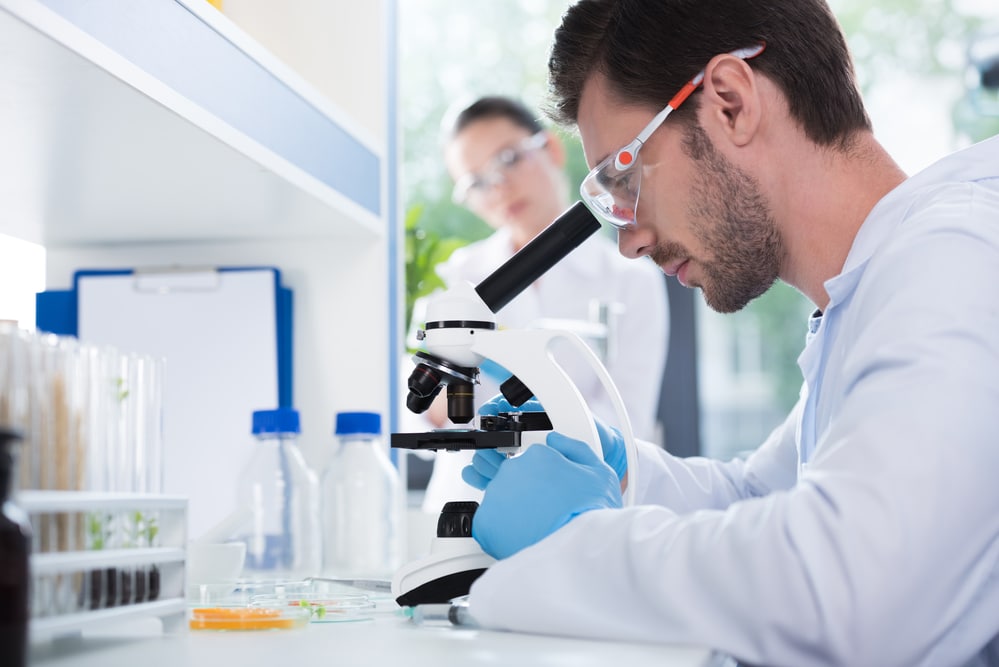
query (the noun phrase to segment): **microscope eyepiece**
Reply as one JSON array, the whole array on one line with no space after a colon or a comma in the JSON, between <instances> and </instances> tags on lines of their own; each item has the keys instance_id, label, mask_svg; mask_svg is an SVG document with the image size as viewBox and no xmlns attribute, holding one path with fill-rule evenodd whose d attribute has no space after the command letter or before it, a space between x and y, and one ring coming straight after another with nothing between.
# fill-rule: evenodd
<instances>
[{"instance_id":1,"label":"microscope eyepiece","mask_svg":"<svg viewBox=\"0 0 999 667\"><path fill-rule=\"evenodd\" d=\"M491 311L496 313L578 246L601 228L599 221L582 202L576 202L539 234L502 265L478 284L475 289L482 300Z\"/></svg>"}]
</instances>

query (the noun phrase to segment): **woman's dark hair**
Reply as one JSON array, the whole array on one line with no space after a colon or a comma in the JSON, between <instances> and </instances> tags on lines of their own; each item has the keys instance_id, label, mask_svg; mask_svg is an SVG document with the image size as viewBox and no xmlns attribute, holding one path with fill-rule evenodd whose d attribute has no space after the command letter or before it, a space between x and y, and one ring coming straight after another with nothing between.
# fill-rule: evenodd
<instances>
[{"instance_id":1,"label":"woman's dark hair","mask_svg":"<svg viewBox=\"0 0 999 667\"><path fill-rule=\"evenodd\" d=\"M542 131L544 128L537 115L520 102L511 98L500 96L484 96L469 104L453 115L453 120L448 121L444 130L444 139L451 139L461 132L464 128L476 121L493 118L505 118L517 125L526 129L532 134Z\"/></svg>"},{"instance_id":2,"label":"woman's dark hair","mask_svg":"<svg viewBox=\"0 0 999 667\"><path fill-rule=\"evenodd\" d=\"M856 82L851 58L839 25L824 0L580 0L566 11L554 39L549 61L549 84L552 101L546 111L558 124L575 125L583 86L592 73L600 71L621 103L643 105L657 111L716 55L765 42L765 52L748 62L752 68L774 82L783 92L791 113L811 140L821 145L847 146L856 131L871 128ZM698 102L695 94L675 114L690 124Z\"/></svg>"}]
</instances>

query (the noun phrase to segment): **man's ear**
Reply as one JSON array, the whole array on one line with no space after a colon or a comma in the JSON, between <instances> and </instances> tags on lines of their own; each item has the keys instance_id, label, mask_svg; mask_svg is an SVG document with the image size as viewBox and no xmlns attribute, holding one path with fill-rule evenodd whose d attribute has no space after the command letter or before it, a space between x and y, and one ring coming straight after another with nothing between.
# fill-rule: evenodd
<instances>
[{"instance_id":1,"label":"man's ear","mask_svg":"<svg viewBox=\"0 0 999 667\"><path fill-rule=\"evenodd\" d=\"M735 146L743 146L749 143L760 128L762 103L756 74L744 60L728 54L721 54L712 59L705 69L700 113L702 124L713 124L715 130L723 133Z\"/></svg>"}]
</instances>

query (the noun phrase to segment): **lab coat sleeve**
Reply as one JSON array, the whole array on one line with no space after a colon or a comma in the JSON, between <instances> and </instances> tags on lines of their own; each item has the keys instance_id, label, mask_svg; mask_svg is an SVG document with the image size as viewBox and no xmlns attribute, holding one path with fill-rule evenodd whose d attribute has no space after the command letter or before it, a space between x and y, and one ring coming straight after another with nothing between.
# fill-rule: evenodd
<instances>
[{"instance_id":1,"label":"lab coat sleeve","mask_svg":"<svg viewBox=\"0 0 999 667\"><path fill-rule=\"evenodd\" d=\"M762 445L746 458L736 458L727 462L701 457L679 458L652 444L639 441L638 448L639 461L637 478L636 503L661 505L681 514L701 509L723 509L738 500L765 495L774 491L788 489L795 483L797 475L797 457L795 434L800 417L801 407L800 401L789 414L783 423L776 428Z\"/></svg>"},{"instance_id":2,"label":"lab coat sleeve","mask_svg":"<svg viewBox=\"0 0 999 667\"><path fill-rule=\"evenodd\" d=\"M615 256L616 266L625 266L615 280L619 286L617 301L624 308L616 320L616 343L606 365L627 409L632 428L637 437L649 439L655 438L660 395L669 344L669 308L664 274L645 260L627 260ZM592 400L591 409L599 415L614 415L612 404L604 392L599 391Z\"/></svg>"},{"instance_id":3,"label":"lab coat sleeve","mask_svg":"<svg viewBox=\"0 0 999 667\"><path fill-rule=\"evenodd\" d=\"M585 512L547 538L490 568L471 588L471 612L488 627L577 636L684 643L713 647L755 665L960 665L970 659L999 630L999 499L997 434L999 430L999 226L997 194L983 211L984 194L979 193L960 204L935 206L926 220L908 220L914 227L871 261L827 359L841 383L836 413L818 441L813 459L794 488L730 504L726 509L679 513L657 505ZM968 218L983 223L978 233L962 222Z\"/></svg>"}]
</instances>

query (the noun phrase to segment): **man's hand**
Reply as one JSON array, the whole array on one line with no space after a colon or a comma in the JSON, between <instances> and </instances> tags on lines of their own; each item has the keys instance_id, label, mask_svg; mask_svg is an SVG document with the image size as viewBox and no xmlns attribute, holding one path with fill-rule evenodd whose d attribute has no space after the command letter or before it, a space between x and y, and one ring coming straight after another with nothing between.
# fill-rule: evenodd
<instances>
[{"instance_id":1,"label":"man's hand","mask_svg":"<svg viewBox=\"0 0 999 667\"><path fill-rule=\"evenodd\" d=\"M545 445L537 445L495 467L483 500L473 519L472 534L486 553L498 559L507 557L551 534L580 514L593 509L620 508L622 504L619 479L611 468L596 456L587 444L554 432L549 434Z\"/></svg>"},{"instance_id":2,"label":"man's hand","mask_svg":"<svg viewBox=\"0 0 999 667\"><path fill-rule=\"evenodd\" d=\"M507 457L495 450L486 449L477 451L470 464L464 467L461 474L463 480L471 486L483 491L496 474L500 466ZM534 397L518 407L513 407L502 394L497 394L479 408L478 413L483 416L495 416L502 412L540 412L545 410Z\"/></svg>"},{"instance_id":3,"label":"man's hand","mask_svg":"<svg viewBox=\"0 0 999 667\"><path fill-rule=\"evenodd\" d=\"M479 408L478 413L485 416L495 416L502 412L506 413L513 412L540 412L545 410L539 401L533 397L518 407L513 407L502 394L497 394L487 401Z\"/></svg>"},{"instance_id":4,"label":"man's hand","mask_svg":"<svg viewBox=\"0 0 999 667\"><path fill-rule=\"evenodd\" d=\"M470 464L463 468L461 474L463 480L472 487L480 490L484 490L497 473L500 467L506 459L506 455L501 453L494 449L477 450Z\"/></svg>"},{"instance_id":5,"label":"man's hand","mask_svg":"<svg viewBox=\"0 0 999 667\"><path fill-rule=\"evenodd\" d=\"M622 490L626 484L627 468L627 458L626 449L623 437L619 430L606 424L600 419L594 416L594 420L601 446L604 461L614 470L622 484Z\"/></svg>"},{"instance_id":6,"label":"man's hand","mask_svg":"<svg viewBox=\"0 0 999 667\"><path fill-rule=\"evenodd\" d=\"M599 437L604 461L613 468L622 484L622 489L626 485L627 461L624 439L619 430L609 426L600 419L594 416L594 420ZM495 474L504 457L493 450L480 450L473 458L472 464L463 469L462 476L467 483L481 490ZM513 407L502 394L498 394L479 407L479 414L493 416L503 412L529 412L544 411L543 405L534 397L518 407Z\"/></svg>"}]
</instances>

